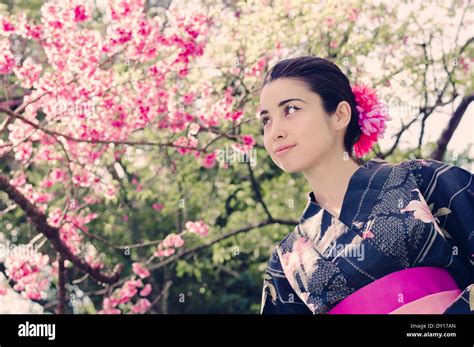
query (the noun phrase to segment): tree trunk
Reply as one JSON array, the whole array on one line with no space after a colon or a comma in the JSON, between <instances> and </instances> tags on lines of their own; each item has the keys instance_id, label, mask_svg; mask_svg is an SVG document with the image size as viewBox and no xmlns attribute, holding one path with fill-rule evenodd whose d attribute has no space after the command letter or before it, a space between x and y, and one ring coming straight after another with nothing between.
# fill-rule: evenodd
<instances>
[{"instance_id":1,"label":"tree trunk","mask_svg":"<svg viewBox=\"0 0 474 347\"><path fill-rule=\"evenodd\" d=\"M437 142L437 146L430 156L430 158L435 160L442 161L445 153L447 149L447 146L460 122L467 108L472 101L474 101L474 94L468 96L463 98L461 102L453 114L447 126L444 130L441 136Z\"/></svg>"}]
</instances>

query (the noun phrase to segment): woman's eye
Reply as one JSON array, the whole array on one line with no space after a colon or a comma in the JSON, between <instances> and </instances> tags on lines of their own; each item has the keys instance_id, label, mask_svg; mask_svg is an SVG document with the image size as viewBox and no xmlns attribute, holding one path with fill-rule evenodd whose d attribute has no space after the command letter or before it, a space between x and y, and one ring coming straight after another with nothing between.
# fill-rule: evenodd
<instances>
[{"instance_id":1,"label":"woman's eye","mask_svg":"<svg viewBox=\"0 0 474 347\"><path fill-rule=\"evenodd\" d=\"M293 105L287 105L289 106L285 107L285 115L288 114L294 113L295 111L301 109ZM265 116L261 118L261 122L263 127L265 127L268 122L270 121L269 117L267 117ZM289 111L292 110L291 112Z\"/></svg>"},{"instance_id":2,"label":"woman's eye","mask_svg":"<svg viewBox=\"0 0 474 347\"><path fill-rule=\"evenodd\" d=\"M290 113L294 113L295 111L301 109L293 105L288 105L285 109L285 114ZM294 111L292 112L288 112L289 109L291 109Z\"/></svg>"}]
</instances>

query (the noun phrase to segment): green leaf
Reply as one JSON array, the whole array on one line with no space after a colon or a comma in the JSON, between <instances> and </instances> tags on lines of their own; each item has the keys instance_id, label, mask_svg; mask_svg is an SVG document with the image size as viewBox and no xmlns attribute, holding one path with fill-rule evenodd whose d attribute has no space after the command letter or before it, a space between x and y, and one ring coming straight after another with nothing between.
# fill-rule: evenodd
<instances>
[{"instance_id":1,"label":"green leaf","mask_svg":"<svg viewBox=\"0 0 474 347\"><path fill-rule=\"evenodd\" d=\"M193 272L195 276L198 280L202 278L202 274L201 269L197 268L196 267L193 271Z\"/></svg>"},{"instance_id":2,"label":"green leaf","mask_svg":"<svg viewBox=\"0 0 474 347\"><path fill-rule=\"evenodd\" d=\"M443 234L446 238L448 238L452 239L451 235L448 233L446 229L440 226L439 226Z\"/></svg>"},{"instance_id":3,"label":"green leaf","mask_svg":"<svg viewBox=\"0 0 474 347\"><path fill-rule=\"evenodd\" d=\"M444 207L439 209L438 210L434 215L434 217L437 217L446 215L452 212L451 211L449 208Z\"/></svg>"}]
</instances>

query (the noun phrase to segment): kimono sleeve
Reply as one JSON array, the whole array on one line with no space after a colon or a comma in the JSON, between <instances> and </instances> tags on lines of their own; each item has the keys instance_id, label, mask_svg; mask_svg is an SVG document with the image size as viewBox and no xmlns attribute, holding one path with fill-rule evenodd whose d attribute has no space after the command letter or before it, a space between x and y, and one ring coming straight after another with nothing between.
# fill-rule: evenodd
<instances>
[{"instance_id":1,"label":"kimono sleeve","mask_svg":"<svg viewBox=\"0 0 474 347\"><path fill-rule=\"evenodd\" d=\"M312 312L300 298L292 288L283 271L276 249L275 249L272 254L266 268L263 285L261 308L261 314L313 314Z\"/></svg>"},{"instance_id":2,"label":"kimono sleeve","mask_svg":"<svg viewBox=\"0 0 474 347\"><path fill-rule=\"evenodd\" d=\"M450 244L458 247L458 255L468 270L468 277L465 279L466 285L474 283L474 181L472 173L460 167L430 159L421 160L417 159L410 161L410 165L421 192L430 208L433 216L439 220L438 223L447 240Z\"/></svg>"}]
</instances>

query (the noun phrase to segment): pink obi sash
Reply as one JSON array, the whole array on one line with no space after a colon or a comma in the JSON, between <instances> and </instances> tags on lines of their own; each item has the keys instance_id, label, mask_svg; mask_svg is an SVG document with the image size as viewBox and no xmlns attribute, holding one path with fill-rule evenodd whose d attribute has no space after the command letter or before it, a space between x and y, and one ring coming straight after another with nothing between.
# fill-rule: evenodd
<instances>
[{"instance_id":1,"label":"pink obi sash","mask_svg":"<svg viewBox=\"0 0 474 347\"><path fill-rule=\"evenodd\" d=\"M331 314L441 314L454 302L461 293L456 283L447 270L435 267L416 267L395 272L385 276L365 286L348 296L340 302L327 313Z\"/></svg>"}]
</instances>

